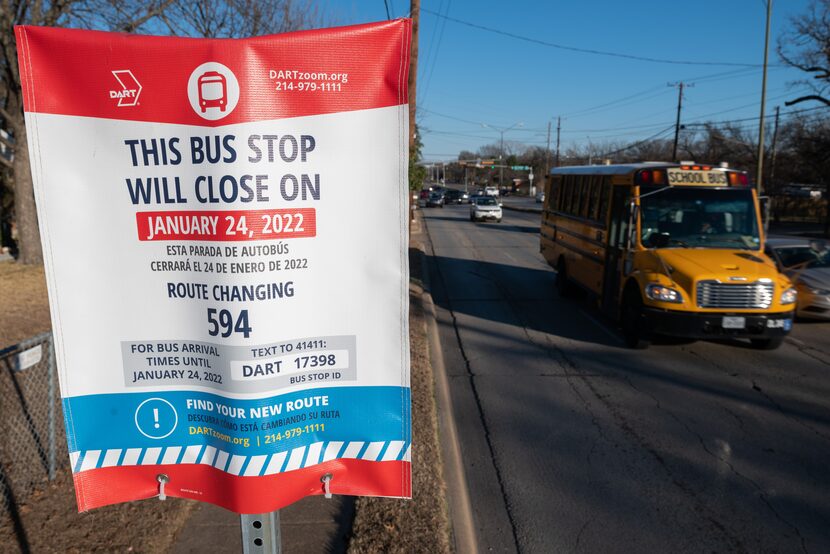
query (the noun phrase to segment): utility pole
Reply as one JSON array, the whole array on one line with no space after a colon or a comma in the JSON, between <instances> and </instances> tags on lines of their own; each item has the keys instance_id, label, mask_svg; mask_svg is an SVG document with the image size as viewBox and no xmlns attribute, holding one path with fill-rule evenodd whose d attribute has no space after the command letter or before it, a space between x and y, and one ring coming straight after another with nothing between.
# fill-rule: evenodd
<instances>
[{"instance_id":1,"label":"utility pole","mask_svg":"<svg viewBox=\"0 0 830 554\"><path fill-rule=\"evenodd\" d=\"M420 0L411 0L410 5L410 15L412 22L412 32L410 50L410 63L408 81L409 107L409 152L412 153L415 147L416 119L416 95L418 55L419 18L420 12ZM409 230L411 235L411 223L414 218L415 202L412 198L412 194L409 192L407 183L407 195L409 198L410 209L409 220L410 221ZM410 153L410 163L414 162L413 161Z\"/></svg>"},{"instance_id":2,"label":"utility pole","mask_svg":"<svg viewBox=\"0 0 830 554\"><path fill-rule=\"evenodd\" d=\"M544 176L546 177L550 171L550 160L551 152L550 148L551 128L551 121L549 120L547 124L547 140L546 155Z\"/></svg>"},{"instance_id":3,"label":"utility pole","mask_svg":"<svg viewBox=\"0 0 830 554\"><path fill-rule=\"evenodd\" d=\"M764 143L764 127L765 111L766 89L768 58L768 52L772 4L772 0L766 0L766 25L762 83L761 102L759 122L758 164L756 183L758 195L761 195L763 191L763 175Z\"/></svg>"},{"instance_id":4,"label":"utility pole","mask_svg":"<svg viewBox=\"0 0 830 554\"><path fill-rule=\"evenodd\" d=\"M504 138L504 132L503 130L499 132L501 137L500 140L499 170L499 188L504 187L503 180L503 172L504 160L503 162L504 154L504 144L503 146L504 141L503 136Z\"/></svg>"},{"instance_id":5,"label":"utility pole","mask_svg":"<svg viewBox=\"0 0 830 554\"><path fill-rule=\"evenodd\" d=\"M672 157L672 161L678 162L677 153L679 138L680 125L682 105L683 91L685 87L691 87L695 85L691 84L687 84L681 81L677 83L669 83L668 86L673 87L677 87L679 90L678 96L677 113L673 146Z\"/></svg>"},{"instance_id":6,"label":"utility pole","mask_svg":"<svg viewBox=\"0 0 830 554\"><path fill-rule=\"evenodd\" d=\"M770 185L774 187L775 181L774 177L776 165L777 145L777 141L779 126L779 119L780 107L776 105L775 112L774 127L771 148L771 164L769 176Z\"/></svg>"},{"instance_id":7,"label":"utility pole","mask_svg":"<svg viewBox=\"0 0 830 554\"><path fill-rule=\"evenodd\" d=\"M555 167L560 167L560 142L561 120L561 116L557 118L557 131L556 146L556 150Z\"/></svg>"}]
</instances>

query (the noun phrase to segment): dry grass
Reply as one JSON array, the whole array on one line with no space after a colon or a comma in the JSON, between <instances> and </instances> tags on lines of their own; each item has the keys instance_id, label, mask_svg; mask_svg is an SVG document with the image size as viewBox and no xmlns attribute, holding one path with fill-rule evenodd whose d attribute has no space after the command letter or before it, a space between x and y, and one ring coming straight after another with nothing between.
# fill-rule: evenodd
<instances>
[{"instance_id":1,"label":"dry grass","mask_svg":"<svg viewBox=\"0 0 830 554\"><path fill-rule=\"evenodd\" d=\"M17 505L7 514L0 499L0 552L162 552L167 550L192 509L193 501L174 499L166 502L140 501L105 507L81 515L77 511L73 482L69 470L61 470L53 482L46 481L23 503ZM0 349L50 329L51 325L43 266L25 266L9 261L0 262ZM59 452L64 461L69 461L63 446Z\"/></svg>"},{"instance_id":2,"label":"dry grass","mask_svg":"<svg viewBox=\"0 0 830 554\"><path fill-rule=\"evenodd\" d=\"M0 349L50 329L51 325L43 266L24 266L11 261L0 262Z\"/></svg>"},{"instance_id":3,"label":"dry grass","mask_svg":"<svg viewBox=\"0 0 830 554\"><path fill-rule=\"evenodd\" d=\"M450 553L450 531L440 451L432 369L430 365L424 311L420 301L419 286L410 296L411 383L413 437L412 441L413 497L411 501L379 498L359 498L356 504L356 514L348 551L353 554L372 553L410 553L417 552ZM413 281L417 282L420 275L420 256L416 253L410 256Z\"/></svg>"}]
</instances>

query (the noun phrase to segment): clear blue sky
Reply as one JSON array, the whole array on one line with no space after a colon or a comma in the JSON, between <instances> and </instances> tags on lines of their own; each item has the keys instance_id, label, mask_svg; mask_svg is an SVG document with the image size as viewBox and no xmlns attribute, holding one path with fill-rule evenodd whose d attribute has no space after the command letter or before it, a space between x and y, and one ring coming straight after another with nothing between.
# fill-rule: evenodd
<instances>
[{"instance_id":1,"label":"clear blue sky","mask_svg":"<svg viewBox=\"0 0 830 554\"><path fill-rule=\"evenodd\" d=\"M422 0L418 93L418 121L422 129L425 161L454 160L462 149L475 151L484 144L498 143L500 134L481 123L505 129L520 122L524 125L505 133L505 140L545 146L547 122L562 116L562 147L619 141L632 142L656 135L674 125L678 90L667 85L681 81L695 85L684 92L682 123L751 119L740 124L758 129L762 68L720 64L762 64L766 8L766 0L662 0L528 1ZM806 12L809 0L778 0L773 2L766 112L771 115L778 104L785 113L784 101L799 96L805 88L789 85L803 76L798 71L782 67L775 51L778 36L787 29L791 16ZM386 20L385 0L323 0L323 7L340 25ZM699 63L663 63L562 49L532 41L643 58ZM386 0L392 18L408 16L410 0ZM485 27L528 40L475 27ZM673 137L673 129L658 136ZM797 108L816 107L814 102Z\"/></svg>"}]
</instances>

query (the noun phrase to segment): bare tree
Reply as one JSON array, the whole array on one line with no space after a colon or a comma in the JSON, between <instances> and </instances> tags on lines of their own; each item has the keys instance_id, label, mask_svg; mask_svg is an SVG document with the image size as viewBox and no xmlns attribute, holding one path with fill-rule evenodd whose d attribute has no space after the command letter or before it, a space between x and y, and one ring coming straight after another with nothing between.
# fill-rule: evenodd
<instances>
[{"instance_id":1,"label":"bare tree","mask_svg":"<svg viewBox=\"0 0 830 554\"><path fill-rule=\"evenodd\" d=\"M23 102L17 58L17 49L14 34L14 25L23 24L48 25L53 26L64 22L72 6L71 2L53 2L44 6L42 2L30 2L7 0L0 0L0 43L2 50L0 65L2 84L0 84L0 116L13 139L11 146L14 155L10 163L11 174L10 179L14 187L14 208L19 239L20 259L23 263L42 263L42 256L26 138L26 131L23 113Z\"/></svg>"},{"instance_id":2,"label":"bare tree","mask_svg":"<svg viewBox=\"0 0 830 554\"><path fill-rule=\"evenodd\" d=\"M8 131L13 139L4 139L3 145L14 150L12 161L0 156L0 167L4 172L4 184L14 192L14 212L19 235L20 262L26 264L41 264L43 259L33 190L15 38L13 29L16 25L63 26L124 32L165 31L178 35L205 37L238 37L292 31L322 23L322 18L310 0L137 0L133 2L116 0L0 0L0 127Z\"/></svg>"},{"instance_id":3,"label":"bare tree","mask_svg":"<svg viewBox=\"0 0 830 554\"><path fill-rule=\"evenodd\" d=\"M810 100L819 101L830 107L830 0L813 0L805 14L791 18L791 29L780 38L777 49L780 57L787 64L812 75L812 79L803 79L797 83L806 84L813 90L814 94L802 96L786 103L787 106Z\"/></svg>"},{"instance_id":4,"label":"bare tree","mask_svg":"<svg viewBox=\"0 0 830 554\"><path fill-rule=\"evenodd\" d=\"M178 0L164 14L162 18L172 34L213 38L225 37L234 38L288 32L323 25L323 17L312 0Z\"/></svg>"},{"instance_id":5,"label":"bare tree","mask_svg":"<svg viewBox=\"0 0 830 554\"><path fill-rule=\"evenodd\" d=\"M2 50L0 57L0 116L13 138L13 156L10 167L14 193L14 213L18 231L19 261L25 264L39 264L43 261L32 180L23 107L23 101L14 31L14 25L66 26L75 18L90 11L94 2L86 2L69 0L46 2L39 0L0 0L0 43ZM146 1L138 5L131 4L132 18L112 19L121 23L116 30L135 30L165 8L172 0ZM104 17L104 12L99 12L98 17Z\"/></svg>"}]
</instances>

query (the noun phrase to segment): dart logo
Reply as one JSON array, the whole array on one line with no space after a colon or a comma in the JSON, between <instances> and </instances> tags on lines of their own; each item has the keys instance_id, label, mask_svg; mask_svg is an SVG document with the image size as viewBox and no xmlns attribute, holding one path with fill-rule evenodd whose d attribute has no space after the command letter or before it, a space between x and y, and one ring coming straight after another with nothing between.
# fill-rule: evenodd
<instances>
[{"instance_id":1,"label":"dart logo","mask_svg":"<svg viewBox=\"0 0 830 554\"><path fill-rule=\"evenodd\" d=\"M109 90L110 99L118 99L117 107L129 107L136 106L142 89L141 85L137 80L130 70L115 70L111 72L119 84L121 88L120 90Z\"/></svg>"}]
</instances>

